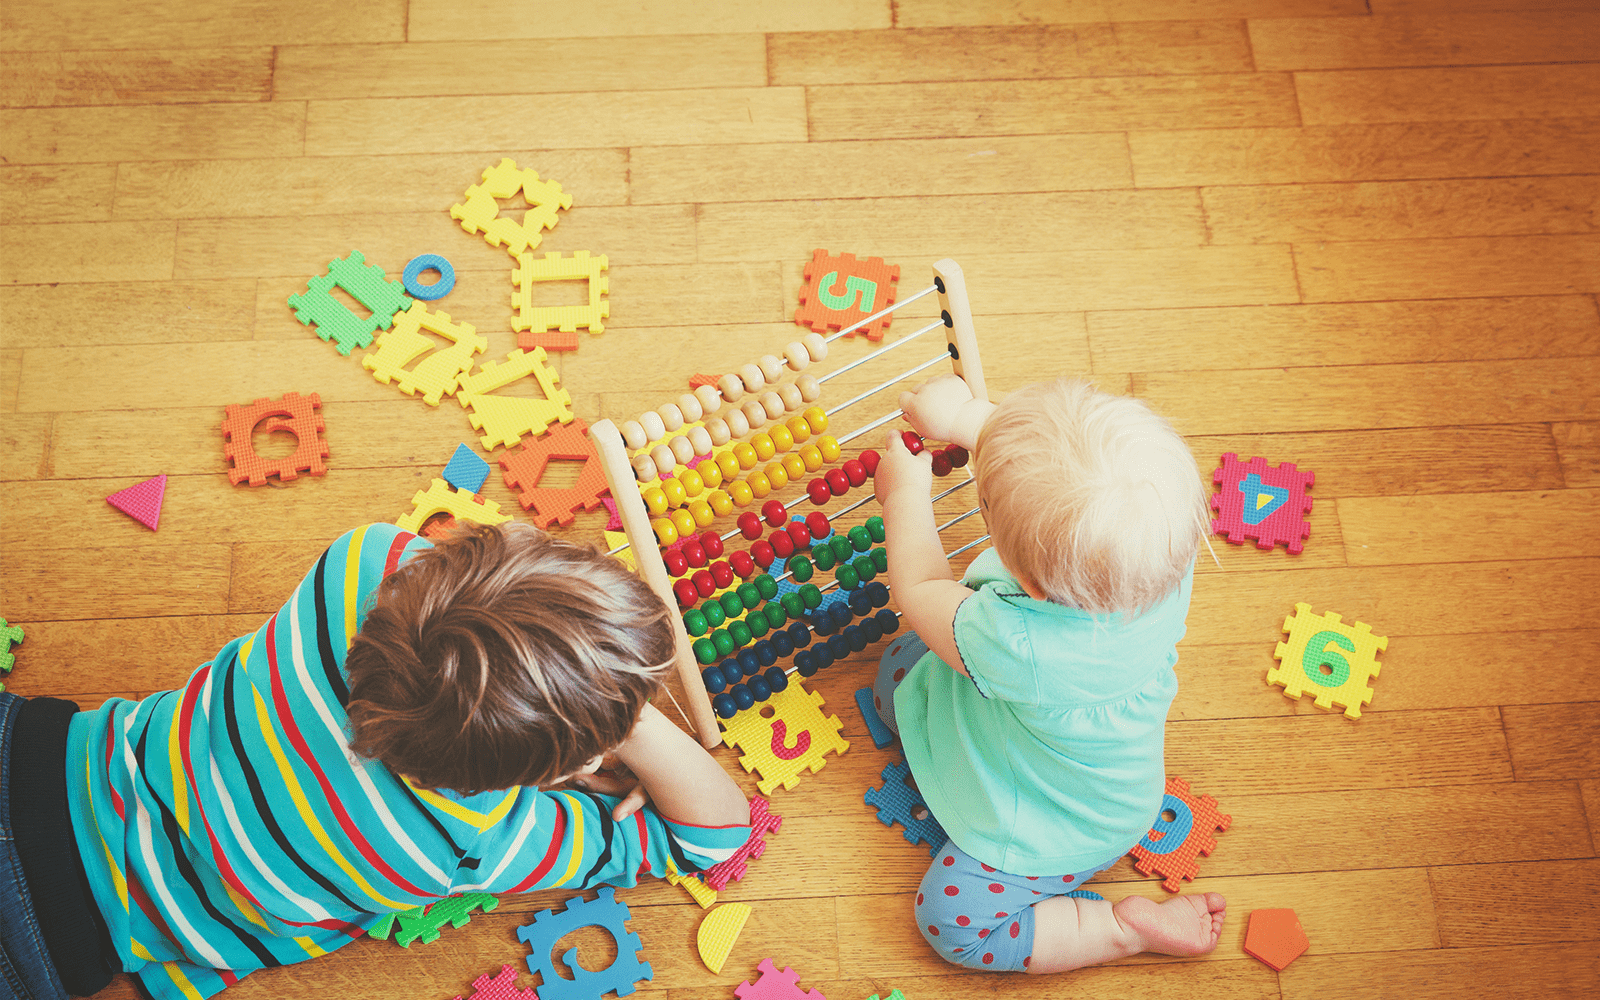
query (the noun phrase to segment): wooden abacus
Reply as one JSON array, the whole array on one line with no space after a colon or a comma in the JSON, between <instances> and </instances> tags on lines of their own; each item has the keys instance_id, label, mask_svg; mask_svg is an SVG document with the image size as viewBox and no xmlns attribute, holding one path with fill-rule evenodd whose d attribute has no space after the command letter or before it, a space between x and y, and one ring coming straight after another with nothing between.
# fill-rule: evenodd
<instances>
[{"instance_id":1,"label":"wooden abacus","mask_svg":"<svg viewBox=\"0 0 1600 1000\"><path fill-rule=\"evenodd\" d=\"M759 360L620 426L604 418L590 428L628 542L612 551L630 550L640 576L671 606L690 607L695 599L745 592L742 607L753 611L752 597L779 603L750 583L736 583L809 542L810 531L790 526L786 507L771 500L762 506L766 522L776 529L771 540L760 540L762 517L747 509L733 530L692 535L739 508L747 508L795 480L843 458L839 446L901 417L898 407L837 439L824 433L833 415L947 360L977 398L988 399L963 274L956 262L946 259L933 264L934 284L826 338L814 332ZM687 700L686 719L707 748L722 742L707 680L700 674L708 648L722 656L749 644L750 628L698 642L700 656L681 617L675 617L678 671ZM909 343L943 326L947 347L932 358L830 409L815 405L824 382ZM828 344L925 296L938 294L941 317L819 377L807 370L828 357ZM806 493L819 505L865 482L876 466L876 453L869 451L810 482ZM721 554L722 542L740 534L754 542L750 548L704 570L705 560ZM948 448L935 466L942 476L966 459ZM661 549L683 539L686 544L670 554L672 573ZM863 575L882 569L864 564L858 571ZM976 506L940 529L976 513ZM685 580L691 557L698 572ZM862 499L833 517L862 506ZM882 603L887 589L874 591ZM861 542L853 528L849 541Z\"/></svg>"}]
</instances>

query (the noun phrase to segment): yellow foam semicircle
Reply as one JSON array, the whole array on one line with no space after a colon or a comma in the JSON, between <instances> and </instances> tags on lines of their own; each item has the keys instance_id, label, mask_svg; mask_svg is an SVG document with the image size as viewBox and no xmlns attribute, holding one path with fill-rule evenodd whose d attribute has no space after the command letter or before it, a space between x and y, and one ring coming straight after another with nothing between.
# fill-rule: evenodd
<instances>
[{"instance_id":1,"label":"yellow foam semicircle","mask_svg":"<svg viewBox=\"0 0 1600 1000\"><path fill-rule=\"evenodd\" d=\"M697 946L702 962L714 973L719 973L751 912L751 906L741 903L727 903L711 911L702 922L697 933Z\"/></svg>"}]
</instances>

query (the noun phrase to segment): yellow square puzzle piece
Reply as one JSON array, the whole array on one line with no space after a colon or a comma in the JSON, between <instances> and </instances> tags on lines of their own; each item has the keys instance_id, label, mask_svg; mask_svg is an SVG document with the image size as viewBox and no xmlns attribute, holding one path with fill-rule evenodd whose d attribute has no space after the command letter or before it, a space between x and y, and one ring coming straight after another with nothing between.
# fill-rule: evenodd
<instances>
[{"instance_id":1,"label":"yellow square puzzle piece","mask_svg":"<svg viewBox=\"0 0 1600 1000\"><path fill-rule=\"evenodd\" d=\"M502 445L513 448L524 434L540 435L552 422L569 423L574 419L569 392L556 386L561 376L546 363L547 353L541 348L535 348L530 352L514 349L501 361L484 363L477 372L460 378L456 397L463 407L472 411L469 418L474 428L485 432L480 439L486 450ZM536 380L545 399L495 395L494 390L504 388L530 375Z\"/></svg>"},{"instance_id":2,"label":"yellow square puzzle piece","mask_svg":"<svg viewBox=\"0 0 1600 1000\"><path fill-rule=\"evenodd\" d=\"M850 744L839 735L842 724L837 715L824 717L820 710L823 700L821 694L805 690L798 677L791 677L786 688L773 694L769 700L742 711L724 722L724 743L741 750L740 764L748 771L759 771L758 789L762 795L768 795L780 784L786 789L792 789L802 773L819 771L825 764L824 755L830 750L843 754ZM770 717L764 713L769 706L772 710Z\"/></svg>"},{"instance_id":3,"label":"yellow square puzzle piece","mask_svg":"<svg viewBox=\"0 0 1600 1000\"><path fill-rule=\"evenodd\" d=\"M1283 628L1288 635L1287 641L1277 643L1274 654L1281 664L1268 670L1268 684L1282 684L1287 697L1297 699L1305 693L1312 693L1319 708L1343 707L1348 718L1360 718L1360 706L1370 703L1374 694L1368 682L1378 676L1381 665L1376 660L1376 654L1387 647L1387 637L1375 635L1366 623L1344 624L1339 614L1314 615L1309 604L1297 602L1295 615L1286 618Z\"/></svg>"}]
</instances>

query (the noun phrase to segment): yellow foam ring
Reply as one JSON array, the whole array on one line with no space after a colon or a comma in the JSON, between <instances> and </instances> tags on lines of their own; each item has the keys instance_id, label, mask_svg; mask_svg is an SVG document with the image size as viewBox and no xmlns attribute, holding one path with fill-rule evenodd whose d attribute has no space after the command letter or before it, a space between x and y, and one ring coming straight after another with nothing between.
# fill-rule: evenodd
<instances>
[{"instance_id":1,"label":"yellow foam ring","mask_svg":"<svg viewBox=\"0 0 1600 1000\"><path fill-rule=\"evenodd\" d=\"M697 947L702 961L711 972L719 974L751 912L751 906L741 903L726 903L709 912L699 927L697 934Z\"/></svg>"}]
</instances>

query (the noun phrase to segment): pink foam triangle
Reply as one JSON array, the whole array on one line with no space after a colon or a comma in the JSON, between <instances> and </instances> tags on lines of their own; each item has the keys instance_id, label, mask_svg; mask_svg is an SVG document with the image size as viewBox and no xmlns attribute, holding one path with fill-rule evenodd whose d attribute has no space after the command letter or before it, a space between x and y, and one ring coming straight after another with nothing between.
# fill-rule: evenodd
<instances>
[{"instance_id":1,"label":"pink foam triangle","mask_svg":"<svg viewBox=\"0 0 1600 1000\"><path fill-rule=\"evenodd\" d=\"M115 493L106 498L109 504L132 517L153 530L158 529L167 476L162 474Z\"/></svg>"}]
</instances>

